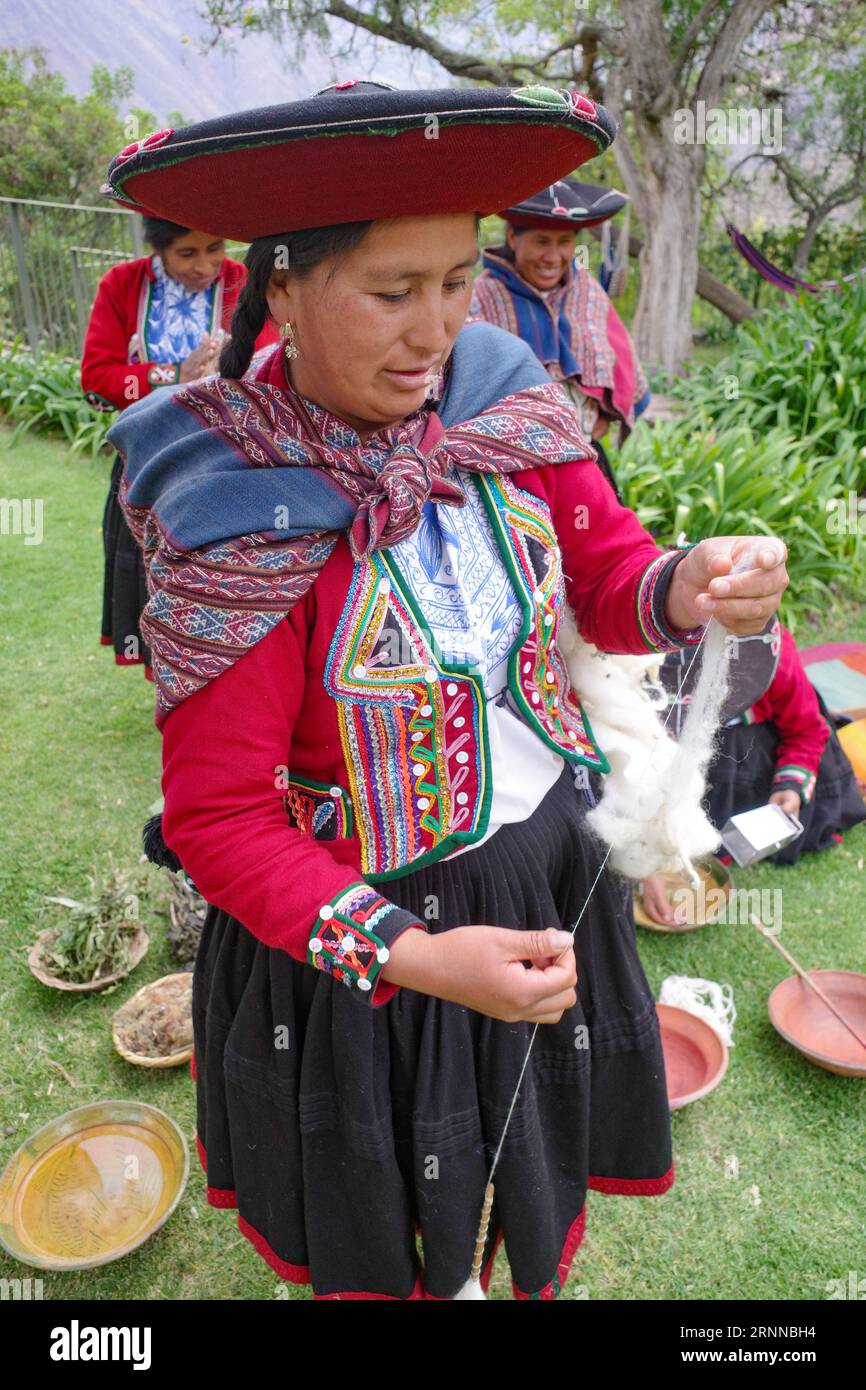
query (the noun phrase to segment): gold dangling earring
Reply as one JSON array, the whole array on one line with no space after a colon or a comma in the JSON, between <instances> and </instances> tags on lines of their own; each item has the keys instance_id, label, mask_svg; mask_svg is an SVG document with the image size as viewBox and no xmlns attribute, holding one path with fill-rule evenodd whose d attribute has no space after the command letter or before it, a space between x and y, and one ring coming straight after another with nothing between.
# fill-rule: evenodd
<instances>
[{"instance_id":1,"label":"gold dangling earring","mask_svg":"<svg viewBox=\"0 0 866 1390\"><path fill-rule=\"evenodd\" d=\"M280 328L280 336L284 343L284 353L286 358L290 360L298 357L299 353L295 338L294 330L291 322L287 320Z\"/></svg>"}]
</instances>

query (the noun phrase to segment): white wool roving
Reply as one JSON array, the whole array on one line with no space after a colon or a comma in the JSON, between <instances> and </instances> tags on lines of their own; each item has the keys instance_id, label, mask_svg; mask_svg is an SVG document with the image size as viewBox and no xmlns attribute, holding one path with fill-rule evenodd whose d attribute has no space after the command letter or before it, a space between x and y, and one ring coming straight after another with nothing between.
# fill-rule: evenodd
<instances>
[{"instance_id":1,"label":"white wool roving","mask_svg":"<svg viewBox=\"0 0 866 1390\"><path fill-rule=\"evenodd\" d=\"M662 983L658 1002L683 1009L699 1017L712 1026L728 1046L733 1046L733 1027L736 1017L736 1012L731 985L693 977L669 976Z\"/></svg>"},{"instance_id":2,"label":"white wool roving","mask_svg":"<svg viewBox=\"0 0 866 1390\"><path fill-rule=\"evenodd\" d=\"M720 838L702 808L706 762L702 768L679 757L681 746L662 725L666 694L647 687L646 680L656 674L663 656L656 654L644 656L604 654L580 636L572 612L564 608L558 643L568 668L571 685L587 715L595 740L610 763L611 771L604 776L601 800L587 818L591 828L611 850L610 863L615 870L636 880L661 870L691 869L691 861L716 849ZM716 726L709 731L710 750Z\"/></svg>"},{"instance_id":3,"label":"white wool roving","mask_svg":"<svg viewBox=\"0 0 866 1390\"><path fill-rule=\"evenodd\" d=\"M701 670L679 741L666 731L660 714L667 697L655 701L646 687L646 679L663 658L659 655L639 656L604 654L581 638L571 611L566 605L560 631L560 648L568 666L571 684L586 711L595 739L611 765L599 804L586 817L590 826L610 848L611 867L635 880L662 870L684 870L695 883L697 879L692 861L717 849L721 839L702 809L706 774L714 749L721 709L727 690L728 650L723 627L711 619L703 641ZM734 562L733 575L753 566L758 549L774 543L769 538L756 541Z\"/></svg>"}]
</instances>

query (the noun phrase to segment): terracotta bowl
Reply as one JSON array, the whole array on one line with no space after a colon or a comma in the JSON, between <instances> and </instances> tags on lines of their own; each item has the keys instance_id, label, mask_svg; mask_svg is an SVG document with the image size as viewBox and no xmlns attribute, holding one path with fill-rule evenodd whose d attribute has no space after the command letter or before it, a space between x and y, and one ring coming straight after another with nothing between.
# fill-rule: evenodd
<instances>
[{"instance_id":1,"label":"terracotta bowl","mask_svg":"<svg viewBox=\"0 0 866 1390\"><path fill-rule=\"evenodd\" d=\"M641 896L635 888L634 897L634 917L637 924L656 932L678 934L694 931L717 920L721 914L722 904L720 893L724 895L725 902L730 896L734 885L729 869L714 856L708 856L695 864L701 881L708 911L707 916L695 921L695 912L691 911L687 921L681 925L669 926L657 922L645 911ZM675 891L690 888L690 882L685 873L664 873L663 877L669 899L673 904Z\"/></svg>"},{"instance_id":2,"label":"terracotta bowl","mask_svg":"<svg viewBox=\"0 0 866 1390\"><path fill-rule=\"evenodd\" d=\"M85 982L69 982L49 973L45 966L44 950L52 945L58 933L58 928L44 929L38 933L28 955L28 965L35 978L47 987L70 992L85 992L99 990L124 978L141 962L147 952L149 944L149 935L145 927L139 927L130 944L128 968Z\"/></svg>"},{"instance_id":3,"label":"terracotta bowl","mask_svg":"<svg viewBox=\"0 0 866 1390\"><path fill-rule=\"evenodd\" d=\"M817 1065L838 1075L853 1077L866 1077L866 1052L819 998L796 974L779 983L771 993L768 1003L769 1017L776 1031L790 1044ZM860 1036L866 1039L866 975L852 971L815 970L808 973Z\"/></svg>"},{"instance_id":4,"label":"terracotta bowl","mask_svg":"<svg viewBox=\"0 0 866 1390\"><path fill-rule=\"evenodd\" d=\"M659 1003L657 1009L661 1030L669 1104L671 1112L702 1098L718 1086L726 1073L729 1058L727 1046L713 1028L702 1019L684 1009Z\"/></svg>"}]
</instances>

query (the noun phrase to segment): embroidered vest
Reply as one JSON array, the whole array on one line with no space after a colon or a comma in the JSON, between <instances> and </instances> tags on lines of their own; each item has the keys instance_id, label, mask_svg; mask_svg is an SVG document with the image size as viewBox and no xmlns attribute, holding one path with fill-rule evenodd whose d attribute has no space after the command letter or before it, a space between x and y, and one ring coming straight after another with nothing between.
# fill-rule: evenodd
<instances>
[{"instance_id":1,"label":"embroidered vest","mask_svg":"<svg viewBox=\"0 0 866 1390\"><path fill-rule=\"evenodd\" d=\"M371 879L386 880L442 858L456 847L479 839L487 829L492 791L484 689L479 674L465 665L445 663L390 550L379 550L356 565L346 604L325 665L325 686L336 702L341 741L350 787L352 819L347 818L340 788L320 788L319 797L340 808L343 824L353 824L360 840L362 873ZM547 505L503 476L474 475L471 483L478 487L523 611L523 622L509 658L508 685L519 713L545 743L572 763L607 773L609 766L570 687L557 639L565 596L560 550ZM303 792L316 797L316 790L306 782Z\"/></svg>"}]
</instances>

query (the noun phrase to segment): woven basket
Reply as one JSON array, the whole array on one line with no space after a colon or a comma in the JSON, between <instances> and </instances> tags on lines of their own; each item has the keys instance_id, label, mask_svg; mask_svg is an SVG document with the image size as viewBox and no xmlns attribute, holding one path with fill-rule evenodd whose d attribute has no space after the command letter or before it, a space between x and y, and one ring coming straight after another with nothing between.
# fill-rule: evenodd
<instances>
[{"instance_id":1,"label":"woven basket","mask_svg":"<svg viewBox=\"0 0 866 1390\"><path fill-rule=\"evenodd\" d=\"M128 965L123 969L87 982L70 982L49 973L45 966L44 953L54 942L58 934L58 928L48 928L39 932L28 954L28 965L34 977L47 987L69 992L88 992L102 989L123 979L141 962L149 947L149 935L145 927L139 927L130 944Z\"/></svg>"},{"instance_id":2,"label":"woven basket","mask_svg":"<svg viewBox=\"0 0 866 1390\"><path fill-rule=\"evenodd\" d=\"M115 1049L124 1060L132 1064L149 1068L160 1069L175 1067L189 1061L193 1053L192 1044L177 1052L165 1056L153 1057L130 1052L119 1036L118 1021L134 1002L147 995L157 987L175 979L191 980L191 972L177 972L151 982L140 989L114 1014L112 1021L112 1037Z\"/></svg>"}]
</instances>

